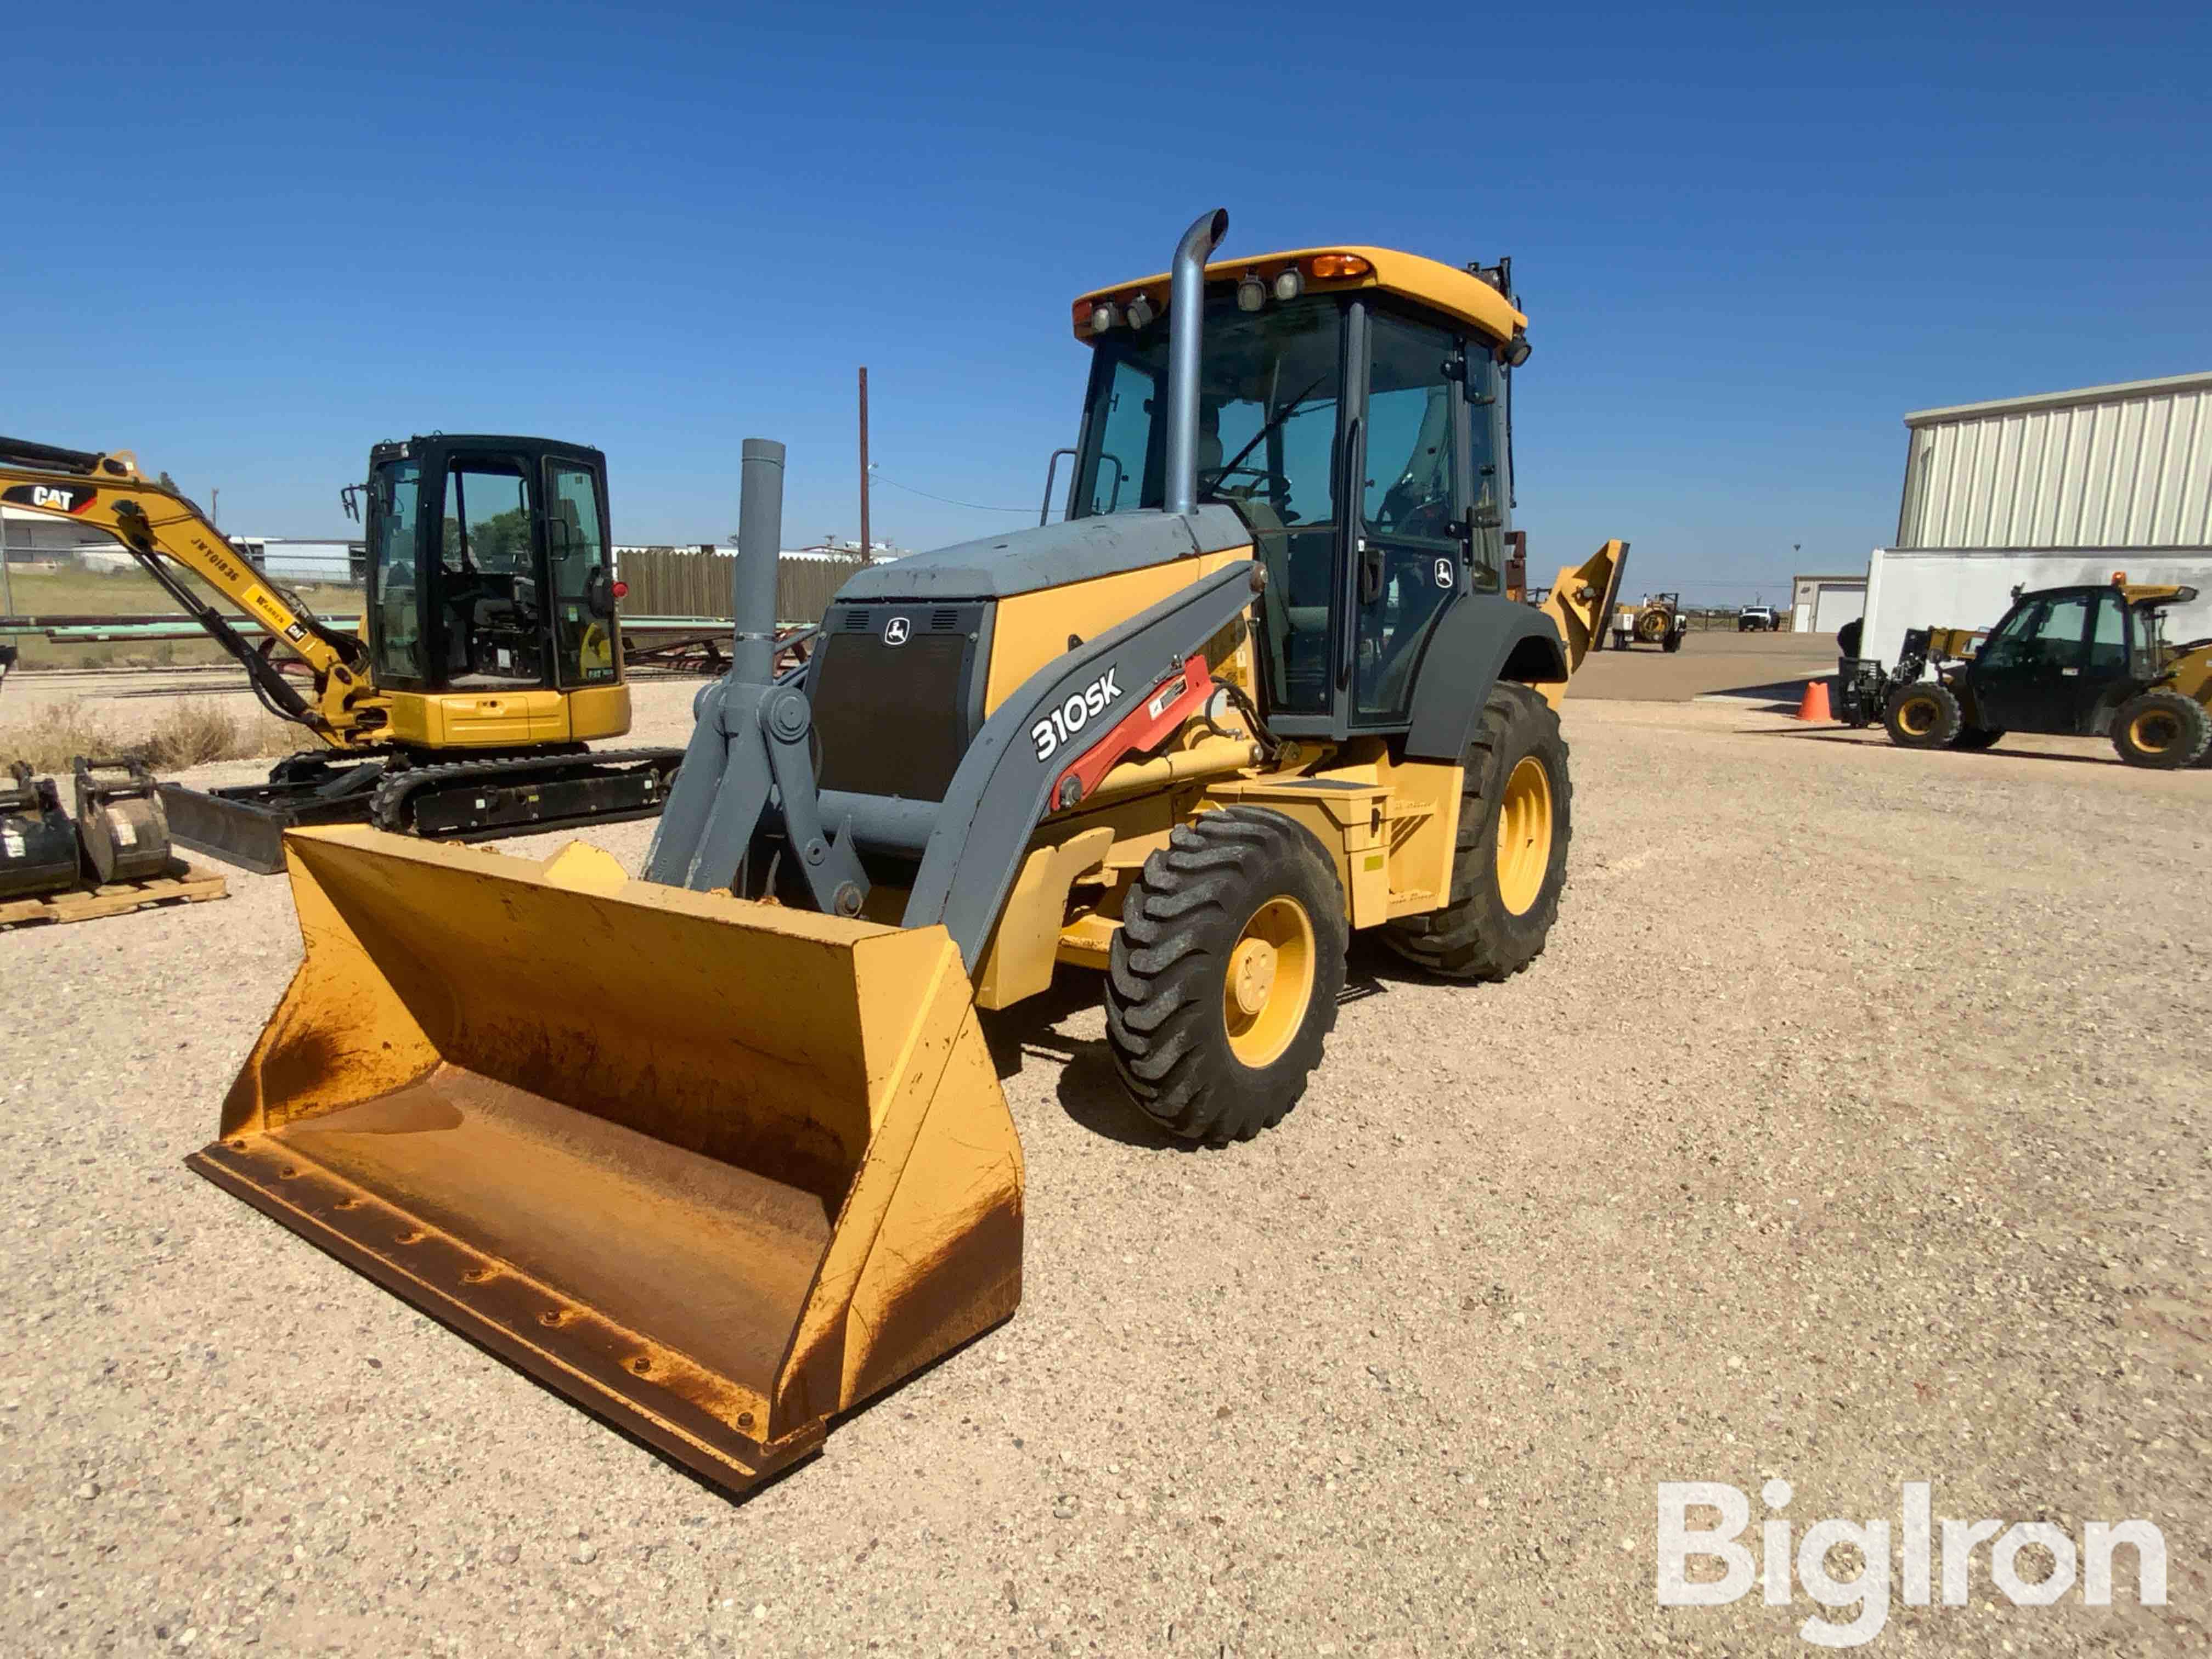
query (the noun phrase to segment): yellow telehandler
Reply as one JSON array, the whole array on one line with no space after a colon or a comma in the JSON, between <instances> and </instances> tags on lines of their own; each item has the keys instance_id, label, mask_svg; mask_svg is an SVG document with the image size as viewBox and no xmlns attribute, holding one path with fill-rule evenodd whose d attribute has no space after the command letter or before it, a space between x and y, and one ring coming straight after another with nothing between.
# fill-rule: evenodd
<instances>
[{"instance_id":1,"label":"yellow telehandler","mask_svg":"<svg viewBox=\"0 0 2212 1659\"><path fill-rule=\"evenodd\" d=\"M1020 1295L1022 1153L976 1015L1042 992L1060 965L1101 973L1113 1054L1136 1105L1172 1133L1219 1146L1272 1126L1298 1100L1335 1018L1350 932L1370 929L1415 965L1449 979L1500 980L1542 951L1565 878L1572 796L1557 705L1601 620L1621 543L1560 574L1541 611L1505 598L1502 578L1510 487L1504 380L1529 350L1504 267L1460 269L1384 249L1335 246L1207 264L1228 223L1215 211L1188 228L1167 274L1083 295L1071 313L1092 370L1066 520L869 568L848 580L802 672L771 678L782 446L745 442L734 666L708 690L641 879L583 843L540 863L349 827L295 831L287 841L306 959L234 1085L198 1171L518 1365L720 1483L739 1489L815 1449L829 1419L1008 1316Z\"/></svg>"}]
</instances>

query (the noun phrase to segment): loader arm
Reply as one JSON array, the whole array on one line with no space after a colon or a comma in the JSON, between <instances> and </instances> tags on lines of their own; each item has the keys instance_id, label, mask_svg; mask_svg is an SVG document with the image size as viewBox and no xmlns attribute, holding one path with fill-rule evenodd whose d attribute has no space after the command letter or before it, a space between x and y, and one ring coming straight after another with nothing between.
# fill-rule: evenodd
<instances>
[{"instance_id":1,"label":"loader arm","mask_svg":"<svg viewBox=\"0 0 2212 1659\"><path fill-rule=\"evenodd\" d=\"M246 669L258 697L277 716L307 727L333 748L350 749L381 742L387 704L370 684L365 646L356 638L330 629L251 567L195 505L172 489L143 477L132 453L80 452L0 437L0 498L9 506L102 529L117 538L159 586ZM312 690L306 694L179 573L190 573L266 627L272 647L288 650L311 672Z\"/></svg>"},{"instance_id":2,"label":"loader arm","mask_svg":"<svg viewBox=\"0 0 2212 1659\"><path fill-rule=\"evenodd\" d=\"M1219 630L1246 611L1255 598L1261 567L1242 561L1186 588L1040 669L990 717L963 760L938 810L902 922L908 929L943 924L957 946L970 975L976 974L1031 837L1046 813L1083 799L1079 761L1113 738L1122 720L1143 710L1184 673L1187 664ZM1079 705L1097 686L1101 716L1072 741L1060 741L1051 715L1072 702Z\"/></svg>"}]
</instances>

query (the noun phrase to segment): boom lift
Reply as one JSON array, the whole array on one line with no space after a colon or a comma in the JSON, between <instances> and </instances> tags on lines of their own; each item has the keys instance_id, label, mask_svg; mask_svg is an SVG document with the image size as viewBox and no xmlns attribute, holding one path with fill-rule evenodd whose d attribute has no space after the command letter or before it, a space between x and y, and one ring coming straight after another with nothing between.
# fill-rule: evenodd
<instances>
[{"instance_id":1,"label":"boom lift","mask_svg":"<svg viewBox=\"0 0 2212 1659\"><path fill-rule=\"evenodd\" d=\"M9 505L100 526L118 539L158 585L246 668L254 694L270 713L310 731L321 746L277 763L268 784L205 792L161 786L173 839L252 870L283 870L282 832L289 826L368 820L386 830L468 840L649 816L659 810L682 751L672 749L590 753L587 741L624 735L631 723L611 571L604 456L595 449L535 437L439 435L375 446L366 489L369 566L364 623L358 635L331 627L238 552L188 499L143 475L130 452L95 453L0 438L0 495ZM185 574L204 582L267 630L257 646Z\"/></svg>"},{"instance_id":2,"label":"boom lift","mask_svg":"<svg viewBox=\"0 0 2212 1659\"><path fill-rule=\"evenodd\" d=\"M1384 249L1337 247L1206 263L1228 222L1216 211L1183 234L1170 273L1084 295L1071 314L1092 368L1066 520L910 557L849 577L803 673L771 678L774 551L780 539L781 445L745 442L736 662L701 698L693 739L640 879L581 843L541 864L347 828L289 836L306 959L224 1103L220 1138L191 1160L200 1173L550 1383L724 1485L743 1487L815 1449L830 1419L1012 1313L1020 1294L1023 1157L977 1018L1047 989L1058 965L1100 972L1113 1056L1139 1109L1171 1134L1219 1146L1273 1126L1298 1101L1335 1018L1351 932L1369 929L1417 967L1449 980L1503 980L1542 951L1565 878L1572 791L1557 706L1600 625L1621 543L1560 574L1541 611L1502 591L1510 484L1504 384L1528 348L1502 267L1460 269Z\"/></svg>"}]
</instances>

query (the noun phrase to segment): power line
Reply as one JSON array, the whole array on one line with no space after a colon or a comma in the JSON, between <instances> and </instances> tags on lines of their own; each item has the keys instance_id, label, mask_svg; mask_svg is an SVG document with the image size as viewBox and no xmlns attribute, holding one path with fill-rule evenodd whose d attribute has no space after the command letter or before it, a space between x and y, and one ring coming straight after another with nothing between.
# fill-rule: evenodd
<instances>
[{"instance_id":1,"label":"power line","mask_svg":"<svg viewBox=\"0 0 2212 1659\"><path fill-rule=\"evenodd\" d=\"M879 468L872 467L869 471L874 480L913 495L942 503L976 510L1027 514L1034 510L1027 507L1007 507L981 503L946 497L903 483L882 474Z\"/></svg>"}]
</instances>

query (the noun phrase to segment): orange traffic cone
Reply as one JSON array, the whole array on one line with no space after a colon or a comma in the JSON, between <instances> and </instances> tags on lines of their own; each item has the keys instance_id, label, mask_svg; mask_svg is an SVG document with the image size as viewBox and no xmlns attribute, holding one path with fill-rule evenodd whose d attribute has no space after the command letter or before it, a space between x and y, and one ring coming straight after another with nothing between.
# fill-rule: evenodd
<instances>
[{"instance_id":1,"label":"orange traffic cone","mask_svg":"<svg viewBox=\"0 0 2212 1659\"><path fill-rule=\"evenodd\" d=\"M1807 682L1796 715L1797 719L1804 721L1827 722L1832 720L1827 680L1816 678Z\"/></svg>"}]
</instances>

